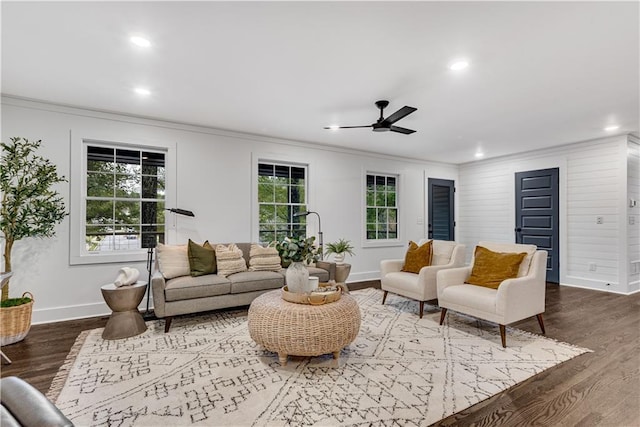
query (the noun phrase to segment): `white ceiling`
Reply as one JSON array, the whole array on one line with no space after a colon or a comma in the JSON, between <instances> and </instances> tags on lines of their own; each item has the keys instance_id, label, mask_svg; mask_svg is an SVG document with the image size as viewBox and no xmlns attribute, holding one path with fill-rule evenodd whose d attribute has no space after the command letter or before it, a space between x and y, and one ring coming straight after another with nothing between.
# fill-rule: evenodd
<instances>
[{"instance_id":1,"label":"white ceiling","mask_svg":"<svg viewBox=\"0 0 640 427\"><path fill-rule=\"evenodd\" d=\"M2 2L2 94L295 140L452 163L471 162L477 149L484 151L486 158L611 135L602 128L613 123L621 126L614 134L636 132L640 129L639 2L116 2ZM389 99L385 117L406 104L419 109L396 124L417 130L415 134L375 133L368 129L323 130L329 124L358 125L372 124L378 117L375 100ZM130 35L146 35L153 45L144 50L129 43ZM448 70L451 60L466 57L471 65L461 73ZM131 90L138 85L150 88L152 95L142 98Z\"/></svg>"}]
</instances>

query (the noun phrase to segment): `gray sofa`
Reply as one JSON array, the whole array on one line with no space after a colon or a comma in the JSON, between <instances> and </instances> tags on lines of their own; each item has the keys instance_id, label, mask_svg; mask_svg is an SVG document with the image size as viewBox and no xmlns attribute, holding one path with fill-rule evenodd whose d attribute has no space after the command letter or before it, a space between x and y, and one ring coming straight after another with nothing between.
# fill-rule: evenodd
<instances>
[{"instance_id":1,"label":"gray sofa","mask_svg":"<svg viewBox=\"0 0 640 427\"><path fill-rule=\"evenodd\" d=\"M232 274L225 278L216 274L210 274L196 277L188 276L180 276L166 280L160 272L156 271L152 277L151 283L155 315L159 318L165 318L165 332L169 331L173 316L225 308L249 305L256 297L268 291L281 288L285 285L285 269L278 271L247 271ZM335 263L319 261L315 267L308 266L310 276L318 277L322 283L335 279ZM242 251L245 262L249 267L249 256L251 243L235 243Z\"/></svg>"}]
</instances>

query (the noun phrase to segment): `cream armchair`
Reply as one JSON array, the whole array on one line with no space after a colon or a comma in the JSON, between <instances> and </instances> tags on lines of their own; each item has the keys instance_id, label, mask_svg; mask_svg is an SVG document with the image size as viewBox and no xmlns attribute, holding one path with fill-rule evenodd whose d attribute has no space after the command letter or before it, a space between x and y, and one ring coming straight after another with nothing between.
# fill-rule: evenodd
<instances>
[{"instance_id":1,"label":"cream armchair","mask_svg":"<svg viewBox=\"0 0 640 427\"><path fill-rule=\"evenodd\" d=\"M404 264L404 259L383 260L380 262L381 286L384 292L382 304L385 303L388 292L390 292L419 301L419 316L423 318L424 302L430 300L437 299L436 276L439 271L464 265L465 257L465 245L447 241L433 240L433 248L432 265L423 267L418 274L414 273L401 271Z\"/></svg>"},{"instance_id":2,"label":"cream armchair","mask_svg":"<svg viewBox=\"0 0 640 427\"><path fill-rule=\"evenodd\" d=\"M445 315L449 309L499 324L502 346L506 348L506 336L505 325L536 315L543 335L545 332L542 314L545 310L546 270L547 251L537 249L535 245L483 242L477 244L495 252L519 253L526 252L527 256L522 261L516 278L502 281L497 289L468 284L464 283L470 276L473 266L473 259L470 266L442 271L437 274L437 292L441 315L440 324L444 323Z\"/></svg>"}]
</instances>

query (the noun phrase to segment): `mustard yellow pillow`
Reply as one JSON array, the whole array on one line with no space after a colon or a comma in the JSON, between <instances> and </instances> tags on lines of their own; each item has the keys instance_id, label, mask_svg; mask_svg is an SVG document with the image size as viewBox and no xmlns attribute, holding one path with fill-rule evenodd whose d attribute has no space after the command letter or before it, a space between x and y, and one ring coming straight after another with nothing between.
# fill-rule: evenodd
<instances>
[{"instance_id":1,"label":"mustard yellow pillow","mask_svg":"<svg viewBox=\"0 0 640 427\"><path fill-rule=\"evenodd\" d=\"M510 253L494 252L482 246L477 246L474 255L474 263L471 274L465 283L475 285L496 289L498 288L501 282L508 279L517 277L520 265L528 253Z\"/></svg>"},{"instance_id":2,"label":"mustard yellow pillow","mask_svg":"<svg viewBox=\"0 0 640 427\"><path fill-rule=\"evenodd\" d=\"M410 241L408 250L405 256L405 262L402 271L406 272L419 273L422 267L429 266L431 265L433 251L432 250L432 239L419 247L414 241Z\"/></svg>"}]
</instances>

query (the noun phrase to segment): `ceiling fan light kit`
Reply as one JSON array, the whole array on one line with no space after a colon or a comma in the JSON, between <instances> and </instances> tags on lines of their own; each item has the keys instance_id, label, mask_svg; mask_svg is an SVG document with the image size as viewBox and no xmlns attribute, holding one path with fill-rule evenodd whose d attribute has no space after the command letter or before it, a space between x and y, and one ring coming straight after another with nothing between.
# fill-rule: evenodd
<instances>
[{"instance_id":1,"label":"ceiling fan light kit","mask_svg":"<svg viewBox=\"0 0 640 427\"><path fill-rule=\"evenodd\" d=\"M396 122L417 110L417 108L406 106L401 108L386 118L384 118L383 111L389 104L389 101L385 100L380 100L374 103L380 111L380 116L375 123L370 125L354 126L328 126L324 128L333 130L340 129L363 128L371 128L375 132L385 132L390 131L405 134L411 134L417 132L414 130L392 125Z\"/></svg>"}]
</instances>

